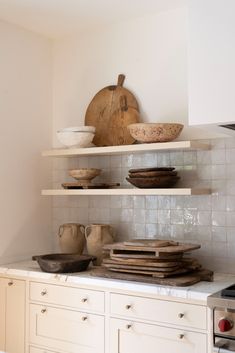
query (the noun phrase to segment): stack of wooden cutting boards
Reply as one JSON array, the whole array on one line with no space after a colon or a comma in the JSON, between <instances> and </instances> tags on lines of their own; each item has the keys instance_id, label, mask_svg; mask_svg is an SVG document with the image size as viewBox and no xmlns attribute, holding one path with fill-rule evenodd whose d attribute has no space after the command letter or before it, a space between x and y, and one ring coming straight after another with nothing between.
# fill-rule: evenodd
<instances>
[{"instance_id":1,"label":"stack of wooden cutting boards","mask_svg":"<svg viewBox=\"0 0 235 353\"><path fill-rule=\"evenodd\" d=\"M192 244L180 243L172 241L155 239L151 240L141 240L136 239L119 243L108 244L103 247L104 255L102 266L109 271L109 276L106 277L133 280L141 280L145 279L144 282L180 286L190 285L203 280L211 281L213 276L213 272L208 270L204 270L200 264L196 259L189 256L188 253L201 247L197 244Z\"/></svg>"}]
</instances>

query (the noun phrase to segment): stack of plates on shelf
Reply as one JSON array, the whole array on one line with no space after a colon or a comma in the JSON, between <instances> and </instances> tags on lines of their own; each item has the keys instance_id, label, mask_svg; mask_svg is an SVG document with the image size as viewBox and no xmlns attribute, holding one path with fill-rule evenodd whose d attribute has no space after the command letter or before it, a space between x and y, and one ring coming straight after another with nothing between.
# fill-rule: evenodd
<instances>
[{"instance_id":1,"label":"stack of plates on shelf","mask_svg":"<svg viewBox=\"0 0 235 353\"><path fill-rule=\"evenodd\" d=\"M212 280L213 273L208 270L202 270L202 267L197 260L188 256L184 258L184 254L190 251L195 250L200 248L200 245L196 244L179 243L169 240L160 240L156 239L148 240L134 239L132 240L119 243L107 244L103 247L104 255L102 266L108 270L113 272L122 273L124 277L129 275L126 279L138 280L138 276L147 276L153 279L151 283L163 283L171 285L183 285L186 279L191 281L193 276L193 281L201 281L201 274L203 273L205 280ZM161 281L165 279L165 283Z\"/></svg>"},{"instance_id":2,"label":"stack of plates on shelf","mask_svg":"<svg viewBox=\"0 0 235 353\"><path fill-rule=\"evenodd\" d=\"M170 168L165 167L161 168L155 167L153 168L149 168L133 169L129 170L129 177L126 178L127 181L133 185L139 188L170 188L174 186L178 181L181 177L177 176L177 172L174 167L168 167Z\"/></svg>"}]
</instances>

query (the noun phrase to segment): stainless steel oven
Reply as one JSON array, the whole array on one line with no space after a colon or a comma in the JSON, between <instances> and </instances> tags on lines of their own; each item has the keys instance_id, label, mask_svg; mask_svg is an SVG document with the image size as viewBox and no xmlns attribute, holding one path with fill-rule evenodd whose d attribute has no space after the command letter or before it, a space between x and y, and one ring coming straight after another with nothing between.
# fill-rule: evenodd
<instances>
[{"instance_id":1,"label":"stainless steel oven","mask_svg":"<svg viewBox=\"0 0 235 353\"><path fill-rule=\"evenodd\" d=\"M212 313L213 341L213 353L224 353L235 352L235 285L233 285L220 291L208 297L208 306L212 309Z\"/></svg>"}]
</instances>

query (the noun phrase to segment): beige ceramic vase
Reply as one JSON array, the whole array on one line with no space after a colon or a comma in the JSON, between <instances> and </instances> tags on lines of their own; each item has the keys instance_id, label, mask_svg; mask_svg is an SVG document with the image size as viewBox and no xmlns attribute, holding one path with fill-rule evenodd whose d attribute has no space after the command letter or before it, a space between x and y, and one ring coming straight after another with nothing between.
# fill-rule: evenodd
<instances>
[{"instance_id":1,"label":"beige ceramic vase","mask_svg":"<svg viewBox=\"0 0 235 353\"><path fill-rule=\"evenodd\" d=\"M110 225L104 224L91 224L93 225L88 225L85 229L85 235L87 243L87 248L88 254L96 257L97 259L93 262L97 265L101 265L103 257L103 253L102 249L105 244L113 243L115 237L114 230Z\"/></svg>"},{"instance_id":2,"label":"beige ceramic vase","mask_svg":"<svg viewBox=\"0 0 235 353\"><path fill-rule=\"evenodd\" d=\"M85 226L77 223L67 223L62 225L59 228L59 242L60 248L62 253L67 253L82 254L85 244Z\"/></svg>"}]
</instances>

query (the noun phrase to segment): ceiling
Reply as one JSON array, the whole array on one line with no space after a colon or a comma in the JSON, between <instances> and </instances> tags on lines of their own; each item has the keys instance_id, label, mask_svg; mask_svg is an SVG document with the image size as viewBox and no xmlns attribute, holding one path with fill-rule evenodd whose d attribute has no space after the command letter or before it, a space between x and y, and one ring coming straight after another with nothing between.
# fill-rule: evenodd
<instances>
[{"instance_id":1,"label":"ceiling","mask_svg":"<svg viewBox=\"0 0 235 353\"><path fill-rule=\"evenodd\" d=\"M15 24L19 25L25 28L45 35L52 38L55 38L90 29L142 16L183 6L186 4L186 0L0 0L0 19Z\"/></svg>"}]
</instances>

